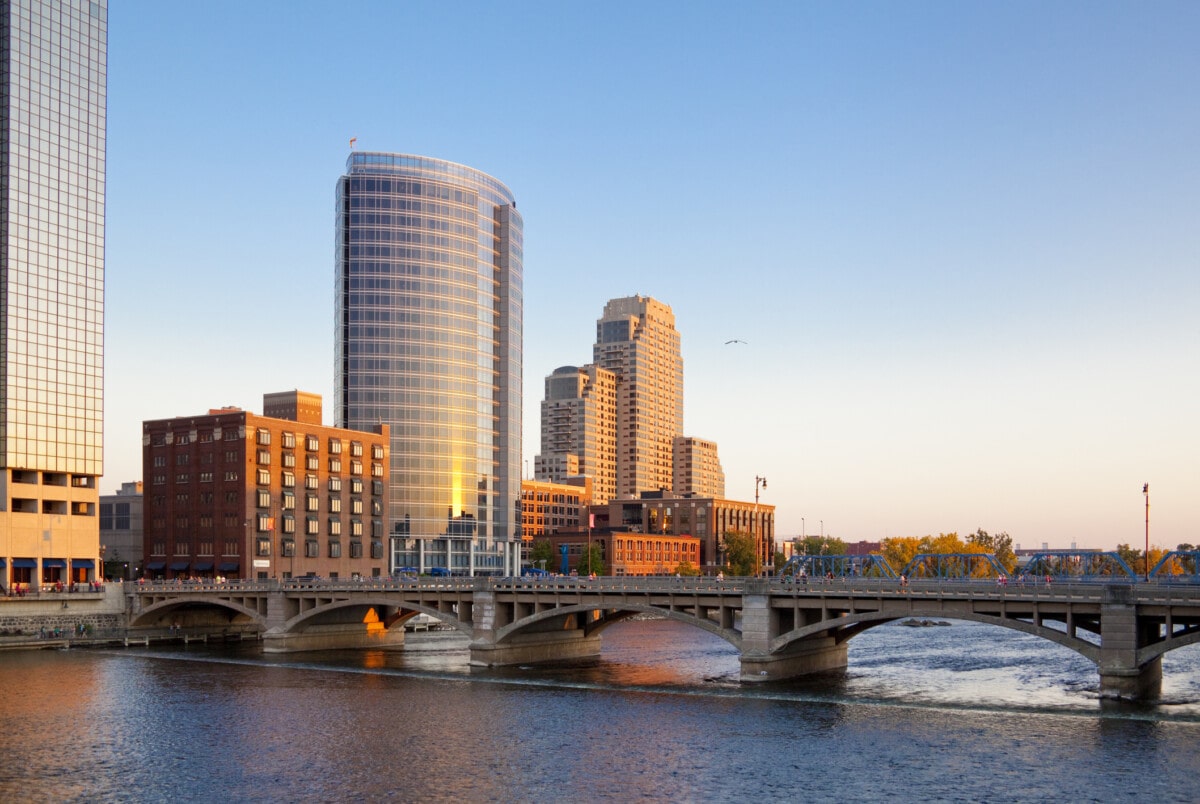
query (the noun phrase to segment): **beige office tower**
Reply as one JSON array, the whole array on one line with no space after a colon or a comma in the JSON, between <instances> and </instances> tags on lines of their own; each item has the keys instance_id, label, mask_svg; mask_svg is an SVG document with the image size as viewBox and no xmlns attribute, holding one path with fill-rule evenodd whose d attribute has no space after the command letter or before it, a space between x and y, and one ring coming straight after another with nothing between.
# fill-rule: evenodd
<instances>
[{"instance_id":1,"label":"beige office tower","mask_svg":"<svg viewBox=\"0 0 1200 804\"><path fill-rule=\"evenodd\" d=\"M673 492L676 497L691 496L723 499L725 495L725 476L719 459L717 446L715 442L692 437L680 436L675 439L674 450L674 483Z\"/></svg>"},{"instance_id":2,"label":"beige office tower","mask_svg":"<svg viewBox=\"0 0 1200 804\"><path fill-rule=\"evenodd\" d=\"M564 483L574 477L587 477L592 479L593 501L605 502L616 497L617 391L616 375L592 364L580 367L565 366L555 370L545 381L545 395L541 405L541 450L535 459L535 476L538 480Z\"/></svg>"},{"instance_id":3,"label":"beige office tower","mask_svg":"<svg viewBox=\"0 0 1200 804\"><path fill-rule=\"evenodd\" d=\"M103 473L103 384L107 0L24 0L0 3L0 585L5 590L88 583L101 577L97 480Z\"/></svg>"},{"instance_id":4,"label":"beige office tower","mask_svg":"<svg viewBox=\"0 0 1200 804\"><path fill-rule=\"evenodd\" d=\"M679 335L675 328L673 311L669 306L648 297L635 296L610 300L597 324L597 338L593 352L593 362L617 376L617 498L635 499L642 491L673 490L673 441L683 433L683 367Z\"/></svg>"}]
</instances>

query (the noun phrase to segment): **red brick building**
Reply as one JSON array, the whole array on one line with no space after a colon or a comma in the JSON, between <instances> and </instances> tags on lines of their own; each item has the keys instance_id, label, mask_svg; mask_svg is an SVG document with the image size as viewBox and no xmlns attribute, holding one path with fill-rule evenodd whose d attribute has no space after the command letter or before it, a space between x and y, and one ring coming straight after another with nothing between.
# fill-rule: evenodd
<instances>
[{"instance_id":1,"label":"red brick building","mask_svg":"<svg viewBox=\"0 0 1200 804\"><path fill-rule=\"evenodd\" d=\"M700 568L700 539L691 536L626 532L594 531L589 535L586 530L572 532L562 531L541 537L550 542L554 551L554 564L546 569L556 572L561 570L561 549L566 545L568 570L575 569L586 554L588 544L599 547L608 575L621 576L674 575L680 564L686 561L696 568Z\"/></svg>"},{"instance_id":2,"label":"red brick building","mask_svg":"<svg viewBox=\"0 0 1200 804\"><path fill-rule=\"evenodd\" d=\"M269 418L235 408L213 409L204 415L143 422L144 553L146 577L286 578L313 574L331 578L372 577L388 574L385 517L387 509L390 442L388 425L380 425L374 433L322 426L320 396L294 391L264 396L264 409L276 414Z\"/></svg>"}]
</instances>

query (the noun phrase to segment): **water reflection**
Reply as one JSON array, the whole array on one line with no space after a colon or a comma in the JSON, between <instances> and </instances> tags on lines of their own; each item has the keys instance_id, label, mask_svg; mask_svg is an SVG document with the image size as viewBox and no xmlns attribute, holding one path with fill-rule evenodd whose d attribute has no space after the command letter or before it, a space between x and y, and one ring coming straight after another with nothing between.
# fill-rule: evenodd
<instances>
[{"instance_id":1,"label":"water reflection","mask_svg":"<svg viewBox=\"0 0 1200 804\"><path fill-rule=\"evenodd\" d=\"M743 800L747 799L876 800L885 795L931 800L1071 800L1140 797L1161 801L1187 801L1197 774L1197 650L1185 649L1164 664L1164 687L1173 682L1178 702L1116 711L1094 697L1095 668L1057 645L1028 643L1024 635L970 623L935 629L877 628L852 640L849 672L751 688L737 684L737 651L710 634L667 621L635 621L609 628L599 663L472 672L466 650L397 652L380 651L264 656L250 646L0 655L0 799L13 800L366 800Z\"/></svg>"}]
</instances>

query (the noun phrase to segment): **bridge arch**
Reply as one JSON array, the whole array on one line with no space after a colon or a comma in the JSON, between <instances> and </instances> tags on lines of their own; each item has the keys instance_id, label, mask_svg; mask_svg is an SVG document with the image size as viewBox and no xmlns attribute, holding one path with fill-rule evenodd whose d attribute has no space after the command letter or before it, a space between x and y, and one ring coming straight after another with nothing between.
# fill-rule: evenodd
<instances>
[{"instance_id":1,"label":"bridge arch","mask_svg":"<svg viewBox=\"0 0 1200 804\"><path fill-rule=\"evenodd\" d=\"M609 627L639 614L651 614L686 624L708 632L724 640L739 650L743 649L741 631L731 628L724 628L712 620L688 613L647 604L623 603L618 607L602 607L595 604L571 604L541 611L519 619L496 630L496 642L500 644L537 625L572 615L584 615L599 611L601 616L597 619L582 621L583 629L586 635L597 635Z\"/></svg>"},{"instance_id":2,"label":"bridge arch","mask_svg":"<svg viewBox=\"0 0 1200 804\"><path fill-rule=\"evenodd\" d=\"M261 630L266 630L267 626L266 616L254 609L230 599L208 595L185 595L156 602L142 609L137 614L130 617L129 624L131 628L148 627L162 624L164 619L170 619L171 615L183 612L217 612L226 611L231 613L228 625L252 625Z\"/></svg>"},{"instance_id":3,"label":"bridge arch","mask_svg":"<svg viewBox=\"0 0 1200 804\"><path fill-rule=\"evenodd\" d=\"M472 625L462 622L458 617L430 606L384 595L348 599L332 600L302 611L290 617L273 631L277 633L294 633L303 632L307 626L321 624L321 620L339 612L346 613L351 609L358 609L364 612L373 609L380 615L380 620L389 629L397 624L402 624L418 614L426 614L470 637L474 635ZM395 614L385 617L381 613L396 608Z\"/></svg>"},{"instance_id":4,"label":"bridge arch","mask_svg":"<svg viewBox=\"0 0 1200 804\"><path fill-rule=\"evenodd\" d=\"M1144 666L1173 650L1200 643L1200 627L1150 645L1138 650L1137 655L1139 666Z\"/></svg>"},{"instance_id":5,"label":"bridge arch","mask_svg":"<svg viewBox=\"0 0 1200 804\"><path fill-rule=\"evenodd\" d=\"M923 611L916 606L911 612L899 617L871 612L865 612L833 618L792 630L773 639L771 645L771 654L781 654L805 640L831 635L839 645L872 628L903 619L918 618L955 619L1002 627L1043 638L1075 651L1098 665L1100 661L1100 646L1086 640L1071 636L1065 632L1021 620L966 612L957 612L950 618L943 611L934 609ZM1200 641L1200 634L1196 634L1195 639Z\"/></svg>"}]
</instances>

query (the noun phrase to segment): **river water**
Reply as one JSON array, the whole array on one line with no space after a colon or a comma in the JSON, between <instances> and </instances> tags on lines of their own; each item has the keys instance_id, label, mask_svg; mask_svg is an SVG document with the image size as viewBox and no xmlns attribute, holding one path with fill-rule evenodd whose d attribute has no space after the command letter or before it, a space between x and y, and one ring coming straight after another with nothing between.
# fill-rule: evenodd
<instances>
[{"instance_id":1,"label":"river water","mask_svg":"<svg viewBox=\"0 0 1200 804\"><path fill-rule=\"evenodd\" d=\"M1173 652L1164 659L1164 700L1152 706L1100 702L1095 666L1063 647L1006 629L958 621L949 627L880 626L852 640L848 672L804 681L750 687L739 684L737 652L710 634L665 620L626 622L606 630L601 661L588 665L471 670L465 650L314 653L264 657L254 645L0 653L0 801L785 801L1200 801L1200 645Z\"/></svg>"}]
</instances>

